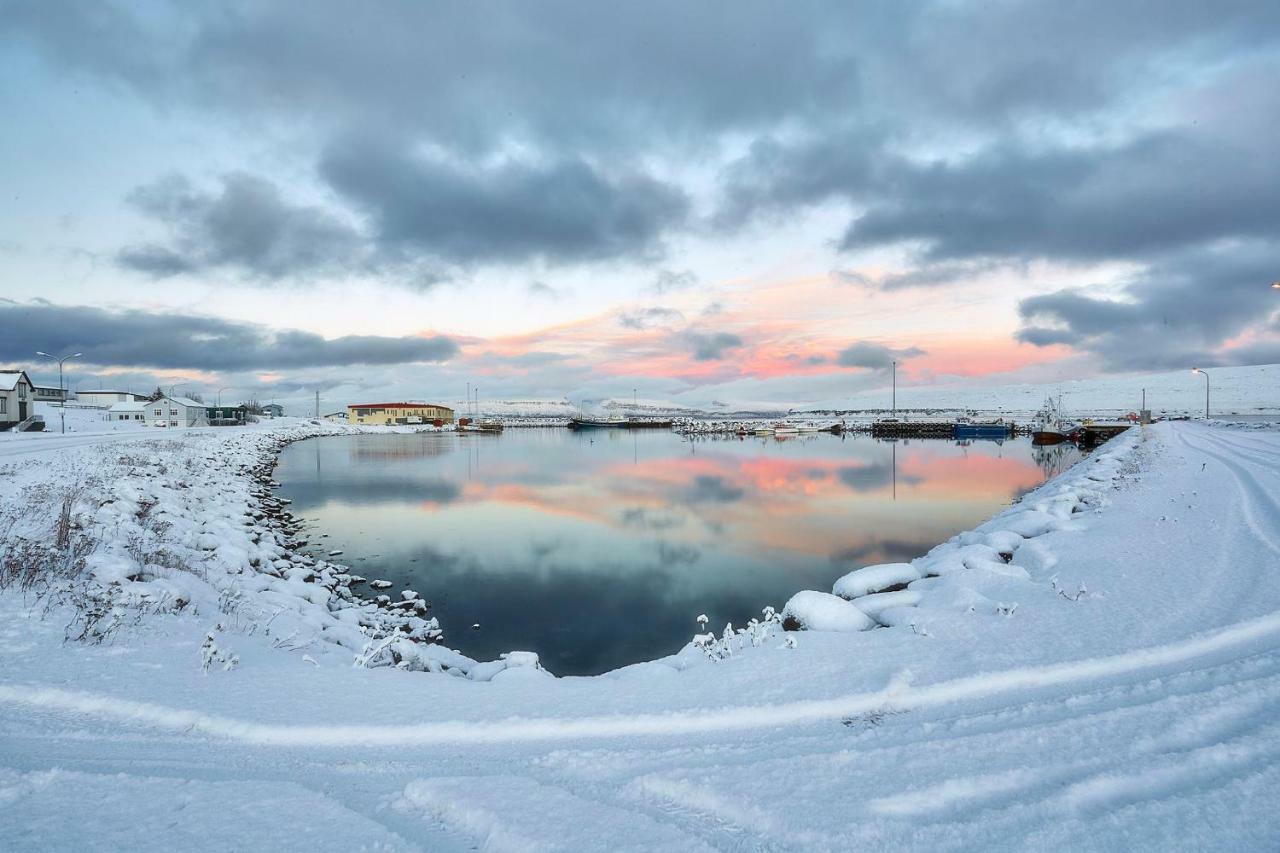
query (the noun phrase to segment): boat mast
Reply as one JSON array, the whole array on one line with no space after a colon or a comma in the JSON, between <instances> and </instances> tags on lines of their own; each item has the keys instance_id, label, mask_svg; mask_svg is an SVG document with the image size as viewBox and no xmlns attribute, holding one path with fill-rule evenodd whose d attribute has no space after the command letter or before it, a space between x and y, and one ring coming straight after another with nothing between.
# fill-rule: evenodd
<instances>
[{"instance_id":1,"label":"boat mast","mask_svg":"<svg viewBox=\"0 0 1280 853\"><path fill-rule=\"evenodd\" d=\"M896 418L896 359L892 363L892 413Z\"/></svg>"}]
</instances>

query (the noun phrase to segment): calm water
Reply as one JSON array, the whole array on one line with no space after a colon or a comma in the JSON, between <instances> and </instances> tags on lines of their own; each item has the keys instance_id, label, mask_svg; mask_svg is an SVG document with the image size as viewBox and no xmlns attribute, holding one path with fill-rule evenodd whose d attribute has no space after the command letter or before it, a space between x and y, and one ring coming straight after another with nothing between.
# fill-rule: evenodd
<instances>
[{"instance_id":1,"label":"calm water","mask_svg":"<svg viewBox=\"0 0 1280 853\"><path fill-rule=\"evenodd\" d=\"M570 431L566 429L512 429L499 436L437 434L340 436L302 441L285 449L275 475L296 514L312 523L311 539L317 553L339 548L357 573L416 590L432 603L449 645L482 660L516 648L536 651L555 674L592 674L677 651L695 632L697 614L706 612L717 631L729 620L740 626L767 604L780 608L800 588L828 589L835 577L861 564L909 559L986 518L1044 479L1046 471L1074 460L1058 449L1034 450L1026 439L963 446L941 441L878 442L867 437L804 436L783 440L768 438L687 440L665 431Z\"/></svg>"}]
</instances>

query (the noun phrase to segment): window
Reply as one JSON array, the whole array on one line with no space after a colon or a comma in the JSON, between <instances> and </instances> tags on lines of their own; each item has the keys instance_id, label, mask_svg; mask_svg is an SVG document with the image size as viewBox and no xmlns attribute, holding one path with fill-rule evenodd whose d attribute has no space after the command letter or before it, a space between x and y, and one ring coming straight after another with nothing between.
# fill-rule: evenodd
<instances>
[{"instance_id":1,"label":"window","mask_svg":"<svg viewBox=\"0 0 1280 853\"><path fill-rule=\"evenodd\" d=\"M175 408L171 408L169 411L170 416L175 416L178 414L178 410Z\"/></svg>"},{"instance_id":2,"label":"window","mask_svg":"<svg viewBox=\"0 0 1280 853\"><path fill-rule=\"evenodd\" d=\"M172 427L177 427L178 425L178 421L174 420L173 420L168 424Z\"/></svg>"},{"instance_id":3,"label":"window","mask_svg":"<svg viewBox=\"0 0 1280 853\"><path fill-rule=\"evenodd\" d=\"M4 414L7 413L7 397L0 397L0 414Z\"/></svg>"},{"instance_id":4,"label":"window","mask_svg":"<svg viewBox=\"0 0 1280 853\"><path fill-rule=\"evenodd\" d=\"M19 382L17 388L18 386L18 393L19 399L26 399L27 395L27 387L25 383Z\"/></svg>"},{"instance_id":5,"label":"window","mask_svg":"<svg viewBox=\"0 0 1280 853\"><path fill-rule=\"evenodd\" d=\"M155 416L159 417L163 417L163 412L161 408L156 408L154 411Z\"/></svg>"}]
</instances>

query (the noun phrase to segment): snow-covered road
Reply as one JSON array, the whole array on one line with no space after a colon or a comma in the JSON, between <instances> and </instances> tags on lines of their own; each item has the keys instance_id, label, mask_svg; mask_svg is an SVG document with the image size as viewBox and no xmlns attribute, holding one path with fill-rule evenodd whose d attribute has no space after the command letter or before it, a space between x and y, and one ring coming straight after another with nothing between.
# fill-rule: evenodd
<instances>
[{"instance_id":1,"label":"snow-covered road","mask_svg":"<svg viewBox=\"0 0 1280 853\"><path fill-rule=\"evenodd\" d=\"M852 849L1258 850L1280 848L1280 704L1280 432L1173 423L1129 435L973 534L989 541L1070 494L1078 504L1064 522L1025 538L1008 567L970 568L919 583L924 595L909 625L860 633L801 632L797 649L747 648L725 661L687 667L650 664L599 678L478 682L419 673L355 670L336 652L306 660L253 635L239 638L240 669L203 674L195 662L199 637L185 618L171 617L103 648L61 644L61 622L39 618L15 594L0 595L0 832L7 849L659 850Z\"/></svg>"}]
</instances>

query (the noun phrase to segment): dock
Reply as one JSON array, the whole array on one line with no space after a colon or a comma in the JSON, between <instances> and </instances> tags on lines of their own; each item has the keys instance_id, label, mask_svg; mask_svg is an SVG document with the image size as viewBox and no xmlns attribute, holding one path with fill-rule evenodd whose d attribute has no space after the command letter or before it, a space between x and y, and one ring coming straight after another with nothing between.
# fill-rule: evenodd
<instances>
[{"instance_id":1,"label":"dock","mask_svg":"<svg viewBox=\"0 0 1280 853\"><path fill-rule=\"evenodd\" d=\"M1127 421L1116 421L1112 422L1097 422L1084 424L1079 428L1078 443L1085 447L1094 447L1127 430L1133 425Z\"/></svg>"},{"instance_id":2,"label":"dock","mask_svg":"<svg viewBox=\"0 0 1280 853\"><path fill-rule=\"evenodd\" d=\"M871 429L872 436L878 438L925 438L950 439L954 437L955 424L950 421L916 421L882 420L873 423Z\"/></svg>"}]
</instances>

